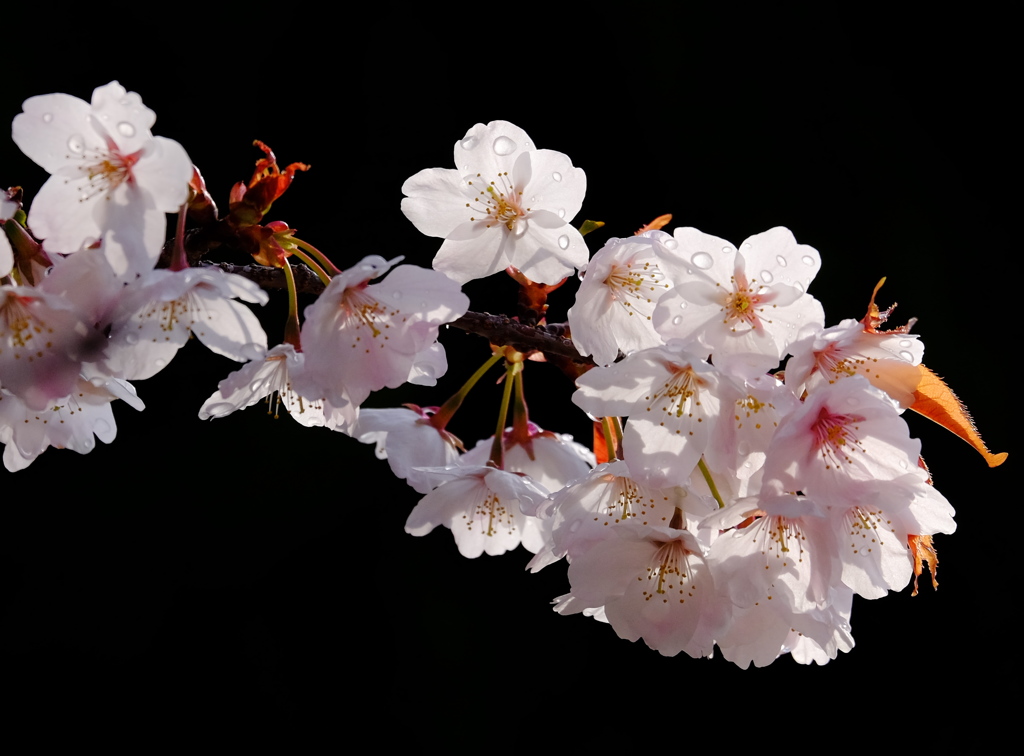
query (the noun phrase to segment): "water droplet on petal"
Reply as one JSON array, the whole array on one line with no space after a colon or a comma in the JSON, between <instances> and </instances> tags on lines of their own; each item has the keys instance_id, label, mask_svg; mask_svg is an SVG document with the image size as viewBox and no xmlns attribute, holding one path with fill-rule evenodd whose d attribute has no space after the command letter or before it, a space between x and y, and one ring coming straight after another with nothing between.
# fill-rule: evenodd
<instances>
[{"instance_id":1,"label":"water droplet on petal","mask_svg":"<svg viewBox=\"0 0 1024 756\"><path fill-rule=\"evenodd\" d=\"M669 238L664 241L663 244L666 248L671 249L676 249L678 246L678 242L673 238Z\"/></svg>"},{"instance_id":2,"label":"water droplet on petal","mask_svg":"<svg viewBox=\"0 0 1024 756\"><path fill-rule=\"evenodd\" d=\"M49 123L52 121L53 117L54 116L50 113L44 113L42 117L42 119L45 123Z\"/></svg>"},{"instance_id":3,"label":"water droplet on petal","mask_svg":"<svg viewBox=\"0 0 1024 756\"><path fill-rule=\"evenodd\" d=\"M788 263L787 259L781 255L777 255L776 260L779 266L786 267Z\"/></svg>"},{"instance_id":4,"label":"water droplet on petal","mask_svg":"<svg viewBox=\"0 0 1024 756\"><path fill-rule=\"evenodd\" d=\"M82 153L85 148L84 138L78 134L72 134L67 141L67 146L70 151L76 153Z\"/></svg>"},{"instance_id":5,"label":"water droplet on petal","mask_svg":"<svg viewBox=\"0 0 1024 756\"><path fill-rule=\"evenodd\" d=\"M262 344L248 343L243 346L240 351L243 357L248 360L262 359L266 353L266 349Z\"/></svg>"},{"instance_id":6,"label":"water droplet on petal","mask_svg":"<svg viewBox=\"0 0 1024 756\"><path fill-rule=\"evenodd\" d=\"M560 172L556 171L552 173L552 179L557 182L559 182L562 180L562 176Z\"/></svg>"},{"instance_id":7,"label":"water droplet on petal","mask_svg":"<svg viewBox=\"0 0 1024 756\"><path fill-rule=\"evenodd\" d=\"M513 153L516 149L516 143L507 136L500 136L493 141L493 151L500 156L505 156Z\"/></svg>"},{"instance_id":8,"label":"water droplet on petal","mask_svg":"<svg viewBox=\"0 0 1024 756\"><path fill-rule=\"evenodd\" d=\"M133 124L126 121L124 121L117 124L117 131L123 136L129 138L135 136L136 130Z\"/></svg>"},{"instance_id":9,"label":"water droplet on petal","mask_svg":"<svg viewBox=\"0 0 1024 756\"><path fill-rule=\"evenodd\" d=\"M111 428L108 422L103 419L99 419L94 423L93 430L96 434L104 434L109 432Z\"/></svg>"},{"instance_id":10,"label":"water droplet on petal","mask_svg":"<svg viewBox=\"0 0 1024 756\"><path fill-rule=\"evenodd\" d=\"M710 269L713 265L713 259L707 252L697 252L691 258L691 262L698 268L704 270Z\"/></svg>"},{"instance_id":11,"label":"water droplet on petal","mask_svg":"<svg viewBox=\"0 0 1024 756\"><path fill-rule=\"evenodd\" d=\"M90 437L83 441L83 446L87 451L91 451L95 444L94 438Z\"/></svg>"},{"instance_id":12,"label":"water droplet on petal","mask_svg":"<svg viewBox=\"0 0 1024 756\"><path fill-rule=\"evenodd\" d=\"M804 264L812 267L815 263L814 259L808 255L804 255L801 259Z\"/></svg>"},{"instance_id":13,"label":"water droplet on petal","mask_svg":"<svg viewBox=\"0 0 1024 756\"><path fill-rule=\"evenodd\" d=\"M900 351L900 357L909 362L913 362L914 358L913 354L908 351Z\"/></svg>"},{"instance_id":14,"label":"water droplet on petal","mask_svg":"<svg viewBox=\"0 0 1024 756\"><path fill-rule=\"evenodd\" d=\"M161 369L167 365L166 360L162 359L163 358L159 358L154 361L155 368Z\"/></svg>"},{"instance_id":15,"label":"water droplet on petal","mask_svg":"<svg viewBox=\"0 0 1024 756\"><path fill-rule=\"evenodd\" d=\"M742 245L742 249L745 251L749 251L752 247L751 243L748 241Z\"/></svg>"},{"instance_id":16,"label":"water droplet on petal","mask_svg":"<svg viewBox=\"0 0 1024 756\"><path fill-rule=\"evenodd\" d=\"M565 210L564 208L560 208L557 212L558 216L563 219L565 218Z\"/></svg>"},{"instance_id":17,"label":"water droplet on petal","mask_svg":"<svg viewBox=\"0 0 1024 756\"><path fill-rule=\"evenodd\" d=\"M737 446L737 452L741 455L746 455L750 453L750 447L748 443L742 440Z\"/></svg>"},{"instance_id":18,"label":"water droplet on petal","mask_svg":"<svg viewBox=\"0 0 1024 756\"><path fill-rule=\"evenodd\" d=\"M564 250L569 247L570 241L567 235L561 235L558 239L558 244L560 248Z\"/></svg>"},{"instance_id":19,"label":"water droplet on petal","mask_svg":"<svg viewBox=\"0 0 1024 756\"><path fill-rule=\"evenodd\" d=\"M729 246L724 246L721 250L723 254L728 255L733 253L733 249Z\"/></svg>"},{"instance_id":20,"label":"water droplet on petal","mask_svg":"<svg viewBox=\"0 0 1024 756\"><path fill-rule=\"evenodd\" d=\"M901 459L898 463L901 468L903 469L907 469L907 465L906 461Z\"/></svg>"},{"instance_id":21,"label":"water droplet on petal","mask_svg":"<svg viewBox=\"0 0 1024 756\"><path fill-rule=\"evenodd\" d=\"M679 303L679 307L680 309L684 309L688 306L687 305L686 301L680 301Z\"/></svg>"},{"instance_id":22,"label":"water droplet on petal","mask_svg":"<svg viewBox=\"0 0 1024 756\"><path fill-rule=\"evenodd\" d=\"M402 298L402 292L397 290L392 292L392 295L393 299L398 300Z\"/></svg>"},{"instance_id":23,"label":"water droplet on petal","mask_svg":"<svg viewBox=\"0 0 1024 756\"><path fill-rule=\"evenodd\" d=\"M89 382L94 386L98 388L104 386L106 382L105 378L99 377L92 377Z\"/></svg>"},{"instance_id":24,"label":"water droplet on petal","mask_svg":"<svg viewBox=\"0 0 1024 756\"><path fill-rule=\"evenodd\" d=\"M771 283L773 280L773 276L771 272L767 270L762 270L760 274L761 280L765 283Z\"/></svg>"},{"instance_id":25,"label":"water droplet on petal","mask_svg":"<svg viewBox=\"0 0 1024 756\"><path fill-rule=\"evenodd\" d=\"M520 218L515 224L514 229L514 233L516 237L521 237L527 232L528 228L528 221L524 218Z\"/></svg>"},{"instance_id":26,"label":"water droplet on petal","mask_svg":"<svg viewBox=\"0 0 1024 756\"><path fill-rule=\"evenodd\" d=\"M912 346L912 342L908 339L904 339L899 342L900 347L908 348Z\"/></svg>"},{"instance_id":27,"label":"water droplet on petal","mask_svg":"<svg viewBox=\"0 0 1024 756\"><path fill-rule=\"evenodd\" d=\"M477 145L478 141L477 137L473 136L468 136L461 141L461 145L463 149L470 150L474 149Z\"/></svg>"},{"instance_id":28,"label":"water droplet on petal","mask_svg":"<svg viewBox=\"0 0 1024 756\"><path fill-rule=\"evenodd\" d=\"M806 292L805 291L805 287L802 282L798 281L794 283L795 288L801 292L802 293Z\"/></svg>"},{"instance_id":29,"label":"water droplet on petal","mask_svg":"<svg viewBox=\"0 0 1024 756\"><path fill-rule=\"evenodd\" d=\"M261 389L263 385L263 380L258 380L253 382L250 386L250 390L255 393Z\"/></svg>"},{"instance_id":30,"label":"water droplet on petal","mask_svg":"<svg viewBox=\"0 0 1024 756\"><path fill-rule=\"evenodd\" d=\"M129 333L125 336L127 344L136 344L139 339L138 335L134 333Z\"/></svg>"},{"instance_id":31,"label":"water droplet on petal","mask_svg":"<svg viewBox=\"0 0 1024 756\"><path fill-rule=\"evenodd\" d=\"M206 413L213 417L223 417L230 414L236 410L236 407L232 404L225 402L220 402L206 407Z\"/></svg>"},{"instance_id":32,"label":"water droplet on petal","mask_svg":"<svg viewBox=\"0 0 1024 756\"><path fill-rule=\"evenodd\" d=\"M682 323L683 319L681 315L677 315L672 318L672 324L675 325L679 325Z\"/></svg>"}]
</instances>

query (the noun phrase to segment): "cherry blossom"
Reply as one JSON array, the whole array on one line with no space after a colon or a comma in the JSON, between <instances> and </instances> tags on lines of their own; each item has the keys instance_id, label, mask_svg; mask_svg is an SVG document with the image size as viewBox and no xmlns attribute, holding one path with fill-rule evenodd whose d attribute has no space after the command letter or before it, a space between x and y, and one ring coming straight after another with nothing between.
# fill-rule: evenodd
<instances>
[{"instance_id":1,"label":"cherry blossom","mask_svg":"<svg viewBox=\"0 0 1024 756\"><path fill-rule=\"evenodd\" d=\"M446 480L421 500L409 515L405 530L415 536L426 535L440 524L451 529L460 553L467 558L476 558L482 554L497 555L517 547L521 543L534 554L544 545L539 529L527 528L527 517L523 512L523 505L535 510L548 494L526 477L485 466L460 466L455 468L428 470Z\"/></svg>"},{"instance_id":2,"label":"cherry blossom","mask_svg":"<svg viewBox=\"0 0 1024 756\"><path fill-rule=\"evenodd\" d=\"M671 288L671 282L663 269L668 251L665 245L675 246L677 242L669 235L660 231L649 231L640 236L626 239L612 239L593 256L582 275L582 282L574 305L567 311L573 342L583 355L591 354L599 365L606 365L615 361L620 351L626 354L664 343L654 328L651 316L662 295Z\"/></svg>"},{"instance_id":3,"label":"cherry blossom","mask_svg":"<svg viewBox=\"0 0 1024 756\"><path fill-rule=\"evenodd\" d=\"M567 155L549 150L537 150L524 130L506 121L493 121L486 125L476 123L454 147L456 169L426 169L409 178L403 185L402 211L424 235L445 238L432 266L460 283L488 276L512 266L537 283L556 283L587 263L588 251L580 233L568 223L581 209L587 181L584 171L573 166Z\"/></svg>"},{"instance_id":4,"label":"cherry blossom","mask_svg":"<svg viewBox=\"0 0 1024 756\"><path fill-rule=\"evenodd\" d=\"M463 315L470 302L456 283L442 273L408 265L396 267L381 283L370 284L371 280L385 274L400 258L390 261L372 254L333 279L315 303L306 308L301 334L302 347L306 357L306 370L296 388L306 396L322 396L337 407L361 404L371 392L387 387L395 388L415 377L423 383L425 374L435 379L447 364L437 358L444 351L436 342L439 327Z\"/></svg>"},{"instance_id":5,"label":"cherry blossom","mask_svg":"<svg viewBox=\"0 0 1024 756\"><path fill-rule=\"evenodd\" d=\"M188 197L188 184L192 174L192 164L183 148L173 140L152 136L150 130L156 115L143 105L138 93L128 92L116 81L94 90L91 104L65 93L30 97L13 123L12 138L27 156L52 174L33 202L28 217L29 226L51 252L73 253L103 237L108 258L118 275L142 273L154 267L167 231L165 213L175 212Z\"/></svg>"},{"instance_id":6,"label":"cherry blossom","mask_svg":"<svg viewBox=\"0 0 1024 756\"><path fill-rule=\"evenodd\" d=\"M660 300L654 315L654 326L663 338L698 342L713 353L716 366L727 369L730 362L751 376L774 369L804 323L824 324L824 315L820 304L805 291L820 268L820 257L815 249L797 243L788 229L779 227L748 238L738 249L728 242L692 228L677 228L673 235L678 244L674 251L687 268L687 275L676 277L674 289Z\"/></svg>"}]
</instances>

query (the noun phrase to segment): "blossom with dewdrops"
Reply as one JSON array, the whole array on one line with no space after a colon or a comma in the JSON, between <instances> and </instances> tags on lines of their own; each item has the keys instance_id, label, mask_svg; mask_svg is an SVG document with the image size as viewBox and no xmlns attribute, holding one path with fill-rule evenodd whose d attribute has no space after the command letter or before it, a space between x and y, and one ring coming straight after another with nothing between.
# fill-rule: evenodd
<instances>
[{"instance_id":1,"label":"blossom with dewdrops","mask_svg":"<svg viewBox=\"0 0 1024 756\"><path fill-rule=\"evenodd\" d=\"M575 303L568 311L568 318L574 343L583 355L590 354L600 366L614 362L620 352L625 354L664 343L653 327L652 316L659 299L671 288L671 280L666 274L666 259L669 255L669 247L677 244L670 235L661 231L649 231L637 237L611 240L594 255L581 274L582 280Z\"/></svg>"},{"instance_id":2,"label":"blossom with dewdrops","mask_svg":"<svg viewBox=\"0 0 1024 756\"><path fill-rule=\"evenodd\" d=\"M150 133L156 115L143 105L138 94L126 91L116 80L94 90L91 103L63 93L35 96L23 102L23 112L14 118L12 138L27 156L52 174L33 201L28 216L29 226L50 252L72 253L103 239L105 253L118 276L129 276L153 269L166 235L166 213L175 212L186 200L193 171L191 161L179 143Z\"/></svg>"},{"instance_id":3,"label":"blossom with dewdrops","mask_svg":"<svg viewBox=\"0 0 1024 756\"><path fill-rule=\"evenodd\" d=\"M433 267L461 283L488 276L513 265L532 281L554 284L585 265L589 253L580 233L569 223L581 208L586 189L585 171L574 166L566 155L551 150L537 150L526 132L507 121L493 121L486 125L476 123L454 147L456 169L424 169L403 184L402 210L423 234L446 239L435 257Z\"/></svg>"},{"instance_id":4,"label":"blossom with dewdrops","mask_svg":"<svg viewBox=\"0 0 1024 756\"><path fill-rule=\"evenodd\" d=\"M654 326L665 340L678 339L688 343L695 342L691 349L698 351L697 344L712 352L717 366L755 375L775 368L802 326L808 323L823 325L824 316L821 304L805 291L820 268L820 255L810 246L797 244L789 229L778 227L749 238L737 248L727 241L691 228L677 228L673 235L678 245L673 251L686 268L686 276L677 276L673 290L660 299L654 315Z\"/></svg>"}]
</instances>

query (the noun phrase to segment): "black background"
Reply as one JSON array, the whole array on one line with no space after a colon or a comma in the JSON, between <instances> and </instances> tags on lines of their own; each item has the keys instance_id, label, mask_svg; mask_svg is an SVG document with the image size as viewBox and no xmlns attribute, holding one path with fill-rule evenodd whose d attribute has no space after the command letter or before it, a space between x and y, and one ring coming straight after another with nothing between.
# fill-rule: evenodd
<instances>
[{"instance_id":1,"label":"black background","mask_svg":"<svg viewBox=\"0 0 1024 756\"><path fill-rule=\"evenodd\" d=\"M1019 96L1004 18L982 16L856 17L836 11L814 14L669 11L657 5L609 18L592 9L565 16L523 8L466 8L443 19L384 17L332 27L328 19L288 12L218 24L190 9L144 23L136 6L113 3L90 15L94 26L57 29L27 14L6 48L0 120L13 119L25 97L58 91L89 99L92 89L116 78L158 114L154 133L181 141L223 206L230 185L251 175L255 137L273 146L281 162L311 163L267 219L283 219L343 268L372 253L428 267L439 242L419 235L400 213L401 182L424 167L452 167L452 145L475 123L505 118L524 128L539 147L563 151L588 173L588 191L581 216L609 224L588 238L591 249L662 214L735 242L779 224L821 252L823 267L811 290L824 304L828 324L863 314L874 283L888 276L879 304L900 303L893 322L917 316L926 360L966 401L993 451L1009 451L1017 289L1019 160L1009 103ZM641 713L650 723L751 721L769 713L805 728L843 727L866 711L883 728L951 722L981 702L984 722L1000 713L984 671L1005 666L1017 632L1009 613L1015 577L1004 571L1014 458L993 472L971 448L920 417L908 417L939 487L957 510L958 533L938 538L941 590L854 603L855 649L820 669L781 659L767 669L741 671L723 660L667 659L588 618L557 616L547 602L569 589L562 564L529 576L526 552L464 560L445 529L414 539L402 527L418 496L352 438L267 417L259 407L211 423L198 420L198 407L235 365L190 343L163 374L136 385L147 410L115 406L119 438L87 456L50 449L23 473L4 473L0 519L0 679L21 721L82 722L113 730L129 721L165 725L204 722L261 730L291 719L434 720L434 736L490 725L529 742ZM568 403L572 387L551 368L537 364L526 374L533 419L545 428L587 436L586 422ZM483 340L454 331L443 334L452 368L437 390L412 389L372 396L373 406L441 403L488 354ZM482 384L452 429L468 443L492 432L499 390ZM8 143L0 145L0 182L36 193L46 174ZM515 286L497 279L467 286L475 310L512 311ZM283 303L263 311L271 344L281 337ZM572 292L553 297L551 320L563 320Z\"/></svg>"}]
</instances>

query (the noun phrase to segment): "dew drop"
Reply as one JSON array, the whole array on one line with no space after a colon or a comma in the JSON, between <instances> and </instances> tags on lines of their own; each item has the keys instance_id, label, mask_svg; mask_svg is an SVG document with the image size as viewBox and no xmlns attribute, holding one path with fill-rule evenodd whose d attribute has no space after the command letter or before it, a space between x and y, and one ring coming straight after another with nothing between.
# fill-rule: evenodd
<instances>
[{"instance_id":1,"label":"dew drop","mask_svg":"<svg viewBox=\"0 0 1024 756\"><path fill-rule=\"evenodd\" d=\"M67 146L70 151L76 153L82 153L85 148L84 138L78 134L72 134L67 141Z\"/></svg>"},{"instance_id":2,"label":"dew drop","mask_svg":"<svg viewBox=\"0 0 1024 756\"><path fill-rule=\"evenodd\" d=\"M138 338L137 334L130 333L126 335L126 340L128 344L135 344L138 342Z\"/></svg>"},{"instance_id":3,"label":"dew drop","mask_svg":"<svg viewBox=\"0 0 1024 756\"><path fill-rule=\"evenodd\" d=\"M396 300L400 300L402 297L401 291L397 291L397 290L392 292L392 298Z\"/></svg>"},{"instance_id":4,"label":"dew drop","mask_svg":"<svg viewBox=\"0 0 1024 756\"><path fill-rule=\"evenodd\" d=\"M564 250L569 247L570 241L567 235L561 235L558 239L558 244L560 248Z\"/></svg>"},{"instance_id":5,"label":"dew drop","mask_svg":"<svg viewBox=\"0 0 1024 756\"><path fill-rule=\"evenodd\" d=\"M117 124L117 130L122 136L130 138L136 135L136 129L132 124L126 121L123 121Z\"/></svg>"},{"instance_id":6,"label":"dew drop","mask_svg":"<svg viewBox=\"0 0 1024 756\"><path fill-rule=\"evenodd\" d=\"M904 339L899 342L900 347L908 348L912 346L912 342L910 340Z\"/></svg>"},{"instance_id":7,"label":"dew drop","mask_svg":"<svg viewBox=\"0 0 1024 756\"><path fill-rule=\"evenodd\" d=\"M208 415L212 417L223 417L230 414L236 410L235 406L226 402L221 402L206 407L205 410Z\"/></svg>"},{"instance_id":8,"label":"dew drop","mask_svg":"<svg viewBox=\"0 0 1024 756\"><path fill-rule=\"evenodd\" d=\"M468 136L461 141L461 145L463 149L470 150L474 149L478 145L478 141L477 137L473 136Z\"/></svg>"},{"instance_id":9,"label":"dew drop","mask_svg":"<svg viewBox=\"0 0 1024 756\"><path fill-rule=\"evenodd\" d=\"M760 274L761 280L765 283L771 283L773 280L773 276L771 272L767 270L762 270Z\"/></svg>"},{"instance_id":10,"label":"dew drop","mask_svg":"<svg viewBox=\"0 0 1024 756\"><path fill-rule=\"evenodd\" d=\"M266 350L263 345L254 343L249 343L244 345L240 351L241 351L242 356L248 360L262 359L266 355Z\"/></svg>"},{"instance_id":11,"label":"dew drop","mask_svg":"<svg viewBox=\"0 0 1024 756\"><path fill-rule=\"evenodd\" d=\"M806 292L805 291L805 287L802 282L798 281L794 283L795 288L801 292L802 293Z\"/></svg>"},{"instance_id":12,"label":"dew drop","mask_svg":"<svg viewBox=\"0 0 1024 756\"><path fill-rule=\"evenodd\" d=\"M505 156L513 153L516 149L516 143L507 136L500 136L493 141L493 149L496 154L500 156Z\"/></svg>"},{"instance_id":13,"label":"dew drop","mask_svg":"<svg viewBox=\"0 0 1024 756\"><path fill-rule=\"evenodd\" d=\"M564 219L565 217L565 210L564 208L560 208L557 212L559 218Z\"/></svg>"},{"instance_id":14,"label":"dew drop","mask_svg":"<svg viewBox=\"0 0 1024 756\"><path fill-rule=\"evenodd\" d=\"M97 435L107 434L111 429L109 423L103 419L99 419L94 423L93 430Z\"/></svg>"},{"instance_id":15,"label":"dew drop","mask_svg":"<svg viewBox=\"0 0 1024 756\"><path fill-rule=\"evenodd\" d=\"M50 123L53 119L53 115L50 113L44 113L42 117L42 120L46 123Z\"/></svg>"},{"instance_id":16,"label":"dew drop","mask_svg":"<svg viewBox=\"0 0 1024 756\"><path fill-rule=\"evenodd\" d=\"M552 173L552 179L557 182L559 182L562 180L562 176L560 172L556 171Z\"/></svg>"},{"instance_id":17,"label":"dew drop","mask_svg":"<svg viewBox=\"0 0 1024 756\"><path fill-rule=\"evenodd\" d=\"M752 247L751 243L747 240L742 246L742 250L749 252L749 251Z\"/></svg>"},{"instance_id":18,"label":"dew drop","mask_svg":"<svg viewBox=\"0 0 1024 756\"><path fill-rule=\"evenodd\" d=\"M814 259L808 255L804 255L801 259L804 264L812 267L815 263Z\"/></svg>"},{"instance_id":19,"label":"dew drop","mask_svg":"<svg viewBox=\"0 0 1024 756\"><path fill-rule=\"evenodd\" d=\"M691 257L691 261L695 267L704 270L710 269L713 265L713 259L707 252L698 252Z\"/></svg>"},{"instance_id":20,"label":"dew drop","mask_svg":"<svg viewBox=\"0 0 1024 756\"><path fill-rule=\"evenodd\" d=\"M687 305L686 301L680 301L679 303L679 307L680 309L684 309L688 306Z\"/></svg>"},{"instance_id":21,"label":"dew drop","mask_svg":"<svg viewBox=\"0 0 1024 756\"><path fill-rule=\"evenodd\" d=\"M914 359L913 354L908 351L900 351L900 357L909 362L913 362Z\"/></svg>"},{"instance_id":22,"label":"dew drop","mask_svg":"<svg viewBox=\"0 0 1024 756\"><path fill-rule=\"evenodd\" d=\"M90 437L84 440L83 446L87 452L92 450L95 444L94 438Z\"/></svg>"},{"instance_id":23,"label":"dew drop","mask_svg":"<svg viewBox=\"0 0 1024 756\"><path fill-rule=\"evenodd\" d=\"M527 232L528 228L528 221L524 218L520 218L515 224L514 229L514 233L516 237L521 237Z\"/></svg>"},{"instance_id":24,"label":"dew drop","mask_svg":"<svg viewBox=\"0 0 1024 756\"><path fill-rule=\"evenodd\" d=\"M258 380L253 382L250 386L250 390L255 393L261 389L263 385L263 380Z\"/></svg>"},{"instance_id":25,"label":"dew drop","mask_svg":"<svg viewBox=\"0 0 1024 756\"><path fill-rule=\"evenodd\" d=\"M737 451L740 455L747 456L750 452L750 447L748 443L742 440L737 446Z\"/></svg>"},{"instance_id":26,"label":"dew drop","mask_svg":"<svg viewBox=\"0 0 1024 756\"><path fill-rule=\"evenodd\" d=\"M732 254L733 252L732 248L729 246L724 246L721 250L723 254L728 255Z\"/></svg>"},{"instance_id":27,"label":"dew drop","mask_svg":"<svg viewBox=\"0 0 1024 756\"><path fill-rule=\"evenodd\" d=\"M678 242L674 238L670 238L663 242L664 246L669 249L676 249L678 246Z\"/></svg>"},{"instance_id":28,"label":"dew drop","mask_svg":"<svg viewBox=\"0 0 1024 756\"><path fill-rule=\"evenodd\" d=\"M777 255L776 259L778 264L782 267L786 267L788 263L787 259L781 255Z\"/></svg>"},{"instance_id":29,"label":"dew drop","mask_svg":"<svg viewBox=\"0 0 1024 756\"><path fill-rule=\"evenodd\" d=\"M681 315L677 315L672 318L672 324L677 326L681 324L683 320L683 319Z\"/></svg>"},{"instance_id":30,"label":"dew drop","mask_svg":"<svg viewBox=\"0 0 1024 756\"><path fill-rule=\"evenodd\" d=\"M901 468L903 469L907 469L907 465L906 461L901 459L898 463Z\"/></svg>"},{"instance_id":31,"label":"dew drop","mask_svg":"<svg viewBox=\"0 0 1024 756\"><path fill-rule=\"evenodd\" d=\"M106 382L105 378L99 377L92 377L89 382L94 386L98 388L104 386Z\"/></svg>"},{"instance_id":32,"label":"dew drop","mask_svg":"<svg viewBox=\"0 0 1024 756\"><path fill-rule=\"evenodd\" d=\"M154 361L154 365L159 369L161 369L167 365L166 360L162 359L163 358L159 358Z\"/></svg>"}]
</instances>

